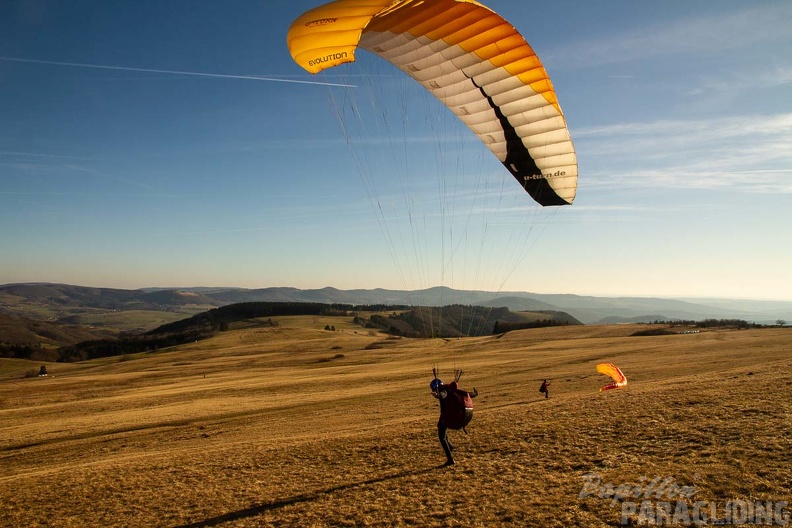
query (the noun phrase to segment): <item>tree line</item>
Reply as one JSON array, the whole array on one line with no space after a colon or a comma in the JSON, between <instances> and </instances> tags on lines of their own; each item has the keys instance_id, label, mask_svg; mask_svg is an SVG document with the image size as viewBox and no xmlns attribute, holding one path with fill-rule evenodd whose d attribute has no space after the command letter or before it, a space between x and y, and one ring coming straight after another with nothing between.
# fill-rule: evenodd
<instances>
[{"instance_id":1,"label":"tree line","mask_svg":"<svg viewBox=\"0 0 792 528\"><path fill-rule=\"evenodd\" d=\"M763 328L767 326L763 324L751 322L740 319L716 319L712 318L697 321L695 320L681 320L677 319L669 320L655 320L652 324L682 325L699 328L709 328L726 327L742 329L753 328ZM783 322L779 322L779 325L783 326Z\"/></svg>"}]
</instances>

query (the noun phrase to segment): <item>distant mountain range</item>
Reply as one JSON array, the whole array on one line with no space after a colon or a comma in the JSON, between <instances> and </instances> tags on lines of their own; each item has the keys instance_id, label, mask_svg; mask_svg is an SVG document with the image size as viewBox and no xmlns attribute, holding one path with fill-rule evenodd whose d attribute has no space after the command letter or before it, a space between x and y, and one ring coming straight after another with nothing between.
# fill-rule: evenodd
<instances>
[{"instance_id":1,"label":"distant mountain range","mask_svg":"<svg viewBox=\"0 0 792 528\"><path fill-rule=\"evenodd\" d=\"M169 312L172 320L182 313L185 317L213 308L244 302L294 302L339 303L356 305L395 304L414 306L441 306L457 304L508 308L512 311L564 311L585 324L635 322L648 322L664 320L742 319L754 323L773 324L780 320L792 322L792 302L725 299L670 299L645 297L598 297L567 294L540 294L524 292L495 292L456 290L445 287L438 287L417 291L374 289L341 290L330 287L306 290L287 287L276 287L257 289L227 288L150 288L131 290L42 283L10 284L0 286L0 313L30 318L66 322L79 322L79 316L88 313L102 313L110 311L140 311Z\"/></svg>"}]
</instances>

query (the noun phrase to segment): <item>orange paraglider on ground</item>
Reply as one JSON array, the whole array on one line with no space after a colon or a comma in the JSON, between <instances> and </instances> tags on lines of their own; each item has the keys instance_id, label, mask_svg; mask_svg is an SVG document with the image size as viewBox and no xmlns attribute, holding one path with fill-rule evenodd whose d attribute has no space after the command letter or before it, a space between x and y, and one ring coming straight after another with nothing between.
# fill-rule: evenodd
<instances>
[{"instance_id":1,"label":"orange paraglider on ground","mask_svg":"<svg viewBox=\"0 0 792 528\"><path fill-rule=\"evenodd\" d=\"M600 388L599 391L601 392L613 389L622 388L627 385L627 378L618 367L610 363L601 363L596 366L596 370L600 373L611 377L614 381Z\"/></svg>"}]
</instances>

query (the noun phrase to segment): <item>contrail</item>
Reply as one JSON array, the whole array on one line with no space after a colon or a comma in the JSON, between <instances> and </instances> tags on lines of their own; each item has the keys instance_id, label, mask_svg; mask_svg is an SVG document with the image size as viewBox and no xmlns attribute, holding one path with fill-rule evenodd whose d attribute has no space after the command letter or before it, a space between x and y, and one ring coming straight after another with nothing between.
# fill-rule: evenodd
<instances>
[{"instance_id":1,"label":"contrail","mask_svg":"<svg viewBox=\"0 0 792 528\"><path fill-rule=\"evenodd\" d=\"M232 75L182 71L141 68L77 63L28 59L5 57L0 57L2 61L62 66L88 68L140 72L195 76L217 78L238 79L289 83L330 86L335 87L348 87L352 88L357 87L354 85L313 81L308 81L268 77L244 75Z\"/></svg>"}]
</instances>

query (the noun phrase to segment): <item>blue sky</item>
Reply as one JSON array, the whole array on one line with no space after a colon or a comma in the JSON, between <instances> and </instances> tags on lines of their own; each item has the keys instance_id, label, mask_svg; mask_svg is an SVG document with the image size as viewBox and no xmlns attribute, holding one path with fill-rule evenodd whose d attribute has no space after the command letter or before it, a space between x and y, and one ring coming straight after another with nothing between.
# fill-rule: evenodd
<instances>
[{"instance_id":1,"label":"blue sky","mask_svg":"<svg viewBox=\"0 0 792 528\"><path fill-rule=\"evenodd\" d=\"M436 102L369 57L313 78L293 63L284 42L289 22L317 3L312 0L123 2L6 0L0 4L0 282L55 282L106 287L269 286L414 289L443 284L455 288L613 296L726 297L792 300L792 3L779 1L529 2L494 0L484 2L514 24L538 53L553 80L575 144L580 170L578 197L571 207L543 209L534 206L497 161ZM356 89L291 82L351 83ZM352 142L348 147L338 124L340 115Z\"/></svg>"}]
</instances>

